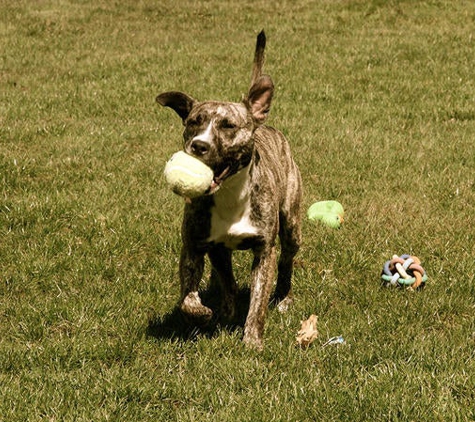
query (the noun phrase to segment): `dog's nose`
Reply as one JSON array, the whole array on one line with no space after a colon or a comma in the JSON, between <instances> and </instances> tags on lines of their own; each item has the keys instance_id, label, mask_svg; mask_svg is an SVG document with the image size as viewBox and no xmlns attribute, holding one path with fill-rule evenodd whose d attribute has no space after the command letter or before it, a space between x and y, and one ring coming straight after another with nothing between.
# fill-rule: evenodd
<instances>
[{"instance_id":1,"label":"dog's nose","mask_svg":"<svg viewBox=\"0 0 475 422\"><path fill-rule=\"evenodd\" d=\"M202 156L206 155L209 151L210 150L210 146L207 142L199 140L193 140L190 145L190 149L192 154L196 156Z\"/></svg>"}]
</instances>

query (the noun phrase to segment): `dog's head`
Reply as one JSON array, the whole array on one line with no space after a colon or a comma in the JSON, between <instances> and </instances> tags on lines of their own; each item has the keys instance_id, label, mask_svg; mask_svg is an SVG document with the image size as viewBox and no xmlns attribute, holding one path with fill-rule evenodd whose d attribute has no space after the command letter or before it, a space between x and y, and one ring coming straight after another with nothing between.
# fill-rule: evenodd
<instances>
[{"instance_id":1,"label":"dog's head","mask_svg":"<svg viewBox=\"0 0 475 422\"><path fill-rule=\"evenodd\" d=\"M214 193L223 181L248 165L251 161L254 149L253 133L266 119L270 109L274 88L271 78L261 73L265 43L265 37L263 32L258 36L251 87L247 96L239 103L210 101L200 102L181 92L168 92L160 94L156 99L159 104L173 109L181 118L185 127L184 134L184 151L198 158L210 167L214 173L214 182L210 193Z\"/></svg>"}]
</instances>

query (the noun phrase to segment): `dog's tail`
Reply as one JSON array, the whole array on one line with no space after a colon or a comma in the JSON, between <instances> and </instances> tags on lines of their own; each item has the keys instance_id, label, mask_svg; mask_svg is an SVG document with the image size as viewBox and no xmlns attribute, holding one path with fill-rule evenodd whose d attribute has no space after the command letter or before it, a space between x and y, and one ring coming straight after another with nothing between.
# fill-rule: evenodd
<instances>
[{"instance_id":1,"label":"dog's tail","mask_svg":"<svg viewBox=\"0 0 475 422\"><path fill-rule=\"evenodd\" d=\"M252 87L258 80L262 76L262 72L264 63L264 52L266 44L266 37L263 29L257 36L256 46L253 65L251 78L251 82L250 86Z\"/></svg>"}]
</instances>

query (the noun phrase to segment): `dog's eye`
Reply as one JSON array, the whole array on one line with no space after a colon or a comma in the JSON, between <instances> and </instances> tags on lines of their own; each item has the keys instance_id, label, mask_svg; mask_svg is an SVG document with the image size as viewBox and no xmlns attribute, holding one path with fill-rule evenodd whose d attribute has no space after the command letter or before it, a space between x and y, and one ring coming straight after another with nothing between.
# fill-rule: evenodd
<instances>
[{"instance_id":1,"label":"dog's eye","mask_svg":"<svg viewBox=\"0 0 475 422\"><path fill-rule=\"evenodd\" d=\"M237 129L237 125L234 123L226 119L222 121L220 126L221 126L222 129L226 129L233 130Z\"/></svg>"},{"instance_id":2,"label":"dog's eye","mask_svg":"<svg viewBox=\"0 0 475 422\"><path fill-rule=\"evenodd\" d=\"M197 126L201 125L203 121L203 117L200 115L197 116L193 118L189 118L186 123L189 126Z\"/></svg>"}]
</instances>

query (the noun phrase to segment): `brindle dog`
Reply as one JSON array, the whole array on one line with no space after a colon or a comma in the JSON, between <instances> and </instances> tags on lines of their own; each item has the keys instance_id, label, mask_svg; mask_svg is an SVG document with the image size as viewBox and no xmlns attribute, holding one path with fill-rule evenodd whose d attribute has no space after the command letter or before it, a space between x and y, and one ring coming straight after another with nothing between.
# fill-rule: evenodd
<instances>
[{"instance_id":1,"label":"brindle dog","mask_svg":"<svg viewBox=\"0 0 475 422\"><path fill-rule=\"evenodd\" d=\"M289 145L282 133L263 124L270 109L274 88L271 78L262 73L266 40L263 30L257 38L250 90L241 103L209 101L201 102L181 92L167 92L157 96L157 103L171 108L184 120L184 150L204 162L213 170L215 177L206 195L186 201L182 229L182 248L179 267L181 286L180 308L184 314L201 323L210 321L214 312L202 303L198 293L198 288L203 272L205 254L209 257L212 267L212 279L219 280L223 294L221 310L223 317L231 319L235 312L235 301L237 287L232 268L232 250L251 249L254 255L252 266L250 304L244 328L244 342L251 347L262 349L263 343L264 322L276 273L277 260L276 239L279 235L281 248L274 299L280 311L285 311L292 302L291 279L293 268L293 259L298 250L301 241L300 212L302 191L300 173L292 158Z\"/></svg>"}]
</instances>

